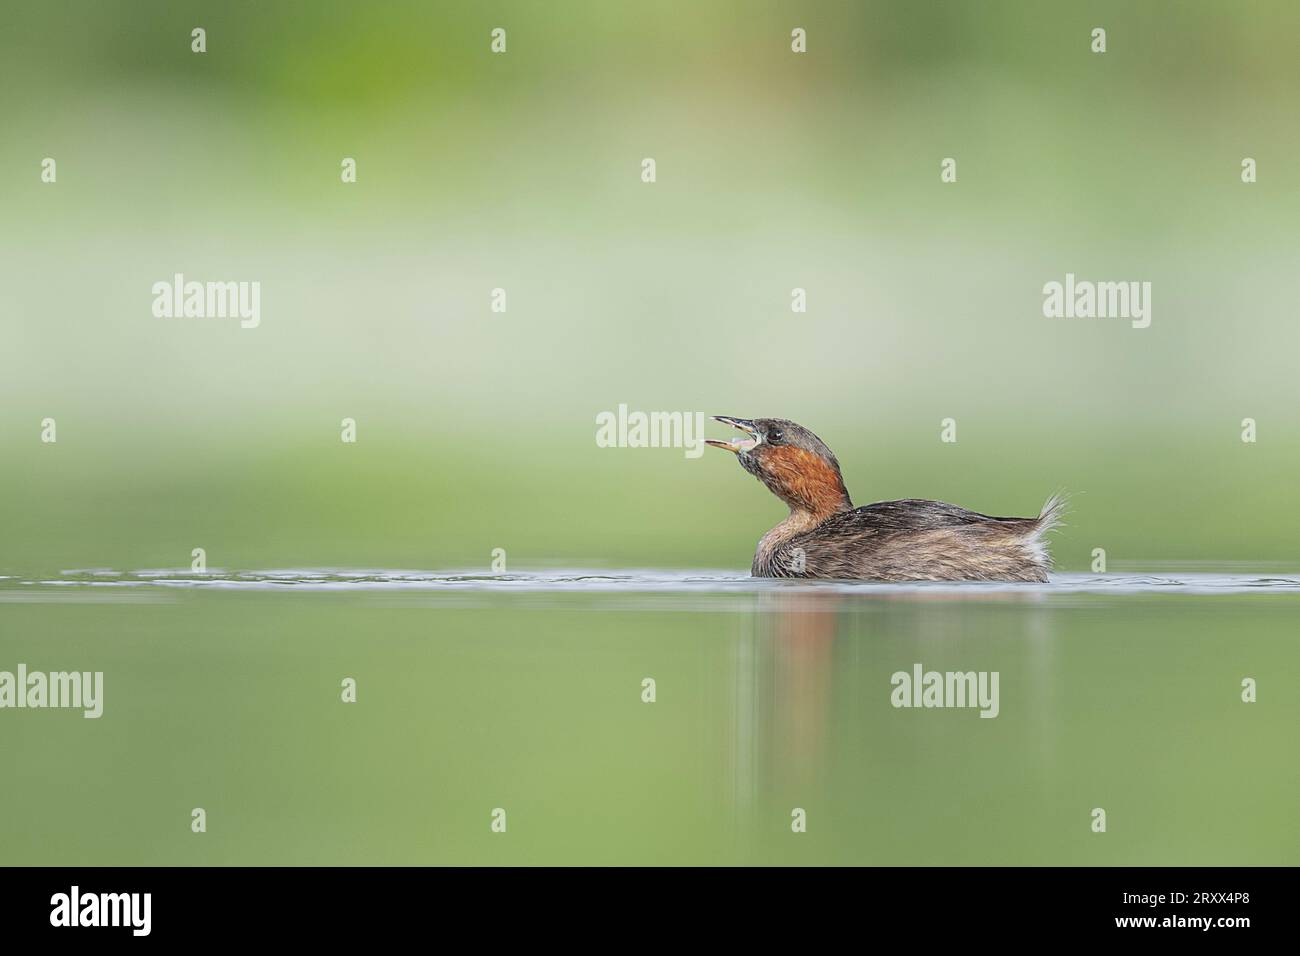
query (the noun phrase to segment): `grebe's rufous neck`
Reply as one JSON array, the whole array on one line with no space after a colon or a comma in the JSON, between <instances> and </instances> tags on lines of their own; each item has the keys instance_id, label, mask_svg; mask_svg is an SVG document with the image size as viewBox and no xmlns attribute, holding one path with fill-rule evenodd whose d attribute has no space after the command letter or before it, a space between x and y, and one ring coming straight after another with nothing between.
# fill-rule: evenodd
<instances>
[{"instance_id":1,"label":"grebe's rufous neck","mask_svg":"<svg viewBox=\"0 0 1300 956\"><path fill-rule=\"evenodd\" d=\"M733 441L706 440L707 444L733 452L744 469L757 478L789 507L789 515L759 541L752 567L753 576L854 579L885 581L1047 581L1052 562L1042 537L1058 524L1063 502L1053 495L1036 518L991 517L942 502L911 499L875 503L854 509L834 454L813 432L793 422L781 419L743 419L727 416L713 417L746 433Z\"/></svg>"}]
</instances>

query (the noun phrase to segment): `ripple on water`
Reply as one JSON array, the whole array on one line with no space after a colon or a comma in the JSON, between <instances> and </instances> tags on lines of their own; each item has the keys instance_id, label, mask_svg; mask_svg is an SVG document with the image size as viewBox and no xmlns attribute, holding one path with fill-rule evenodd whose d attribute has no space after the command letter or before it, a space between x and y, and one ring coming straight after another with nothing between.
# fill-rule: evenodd
<instances>
[{"instance_id":1,"label":"ripple on water","mask_svg":"<svg viewBox=\"0 0 1300 956\"><path fill-rule=\"evenodd\" d=\"M870 582L755 579L744 573L718 570L651 570L553 569L498 573L465 570L436 572L399 569L330 569L214 570L201 574L179 569L149 569L130 571L87 569L65 571L56 577L0 576L0 591L43 589L157 589L351 591L603 592L734 593L781 591L846 592L860 594L1010 593L1043 594L1096 593L1112 594L1191 593L1198 594L1300 592L1300 574L1278 575L1226 574L1203 571L1158 573L1055 574L1049 583L926 582L895 584Z\"/></svg>"}]
</instances>

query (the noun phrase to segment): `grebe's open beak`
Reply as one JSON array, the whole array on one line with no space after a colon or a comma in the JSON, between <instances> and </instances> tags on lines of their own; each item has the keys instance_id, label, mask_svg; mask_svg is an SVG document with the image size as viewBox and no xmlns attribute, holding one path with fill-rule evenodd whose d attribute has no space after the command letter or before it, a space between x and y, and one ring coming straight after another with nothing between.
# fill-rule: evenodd
<instances>
[{"instance_id":1,"label":"grebe's open beak","mask_svg":"<svg viewBox=\"0 0 1300 956\"><path fill-rule=\"evenodd\" d=\"M741 419L728 416L712 416L714 420L730 425L747 433L748 437L740 438L730 441L721 441L709 439L705 439L706 444L724 449L738 454L752 449L760 443L761 438L752 420Z\"/></svg>"}]
</instances>

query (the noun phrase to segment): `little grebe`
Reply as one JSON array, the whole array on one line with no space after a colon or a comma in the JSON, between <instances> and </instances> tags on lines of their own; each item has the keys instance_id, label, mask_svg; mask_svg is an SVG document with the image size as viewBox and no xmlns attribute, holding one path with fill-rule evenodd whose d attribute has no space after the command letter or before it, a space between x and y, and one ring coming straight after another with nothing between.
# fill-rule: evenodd
<instances>
[{"instance_id":1,"label":"little grebe","mask_svg":"<svg viewBox=\"0 0 1300 956\"><path fill-rule=\"evenodd\" d=\"M853 509L835 455L814 433L791 421L779 419L744 419L714 415L714 419L745 431L746 437L730 441L706 440L708 444L734 452L743 467L790 507L790 514L759 541L752 568L753 576L864 579L890 582L963 580L1045 582L1052 563L1042 537L1056 525L1064 502L1053 495L1036 518L991 517L942 502L912 499L880 502Z\"/></svg>"}]
</instances>

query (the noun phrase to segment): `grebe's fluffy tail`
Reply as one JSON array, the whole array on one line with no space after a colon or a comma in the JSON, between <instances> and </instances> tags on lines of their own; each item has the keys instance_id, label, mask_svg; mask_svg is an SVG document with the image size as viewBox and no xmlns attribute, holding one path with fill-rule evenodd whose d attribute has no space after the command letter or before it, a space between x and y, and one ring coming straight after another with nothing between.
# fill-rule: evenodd
<instances>
[{"instance_id":1,"label":"grebe's fluffy tail","mask_svg":"<svg viewBox=\"0 0 1300 956\"><path fill-rule=\"evenodd\" d=\"M1035 560L1045 570L1050 571L1053 567L1052 557L1044 539L1047 534L1061 526L1068 499L1063 493L1059 492L1052 495L1044 504L1038 517L1034 519L1024 543Z\"/></svg>"},{"instance_id":2,"label":"grebe's fluffy tail","mask_svg":"<svg viewBox=\"0 0 1300 956\"><path fill-rule=\"evenodd\" d=\"M1034 537L1039 538L1061 526L1064 513L1068 503L1068 498L1063 492L1057 492L1046 500L1035 523Z\"/></svg>"}]
</instances>

